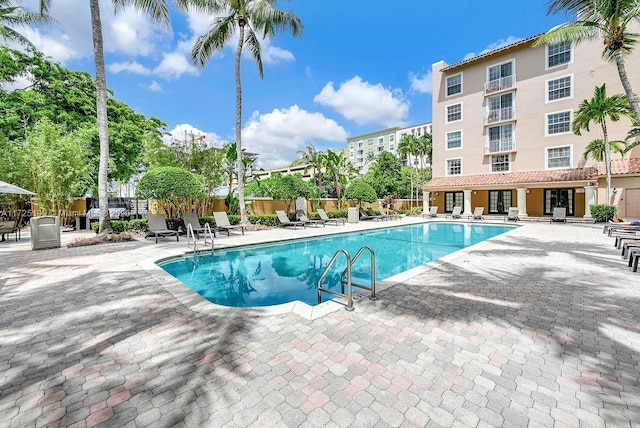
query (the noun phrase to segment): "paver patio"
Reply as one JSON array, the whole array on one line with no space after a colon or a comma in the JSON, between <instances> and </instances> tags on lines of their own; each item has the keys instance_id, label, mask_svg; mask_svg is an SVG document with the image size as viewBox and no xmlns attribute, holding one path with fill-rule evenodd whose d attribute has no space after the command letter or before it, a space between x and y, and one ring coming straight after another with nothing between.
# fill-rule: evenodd
<instances>
[{"instance_id":1,"label":"paver patio","mask_svg":"<svg viewBox=\"0 0 640 428\"><path fill-rule=\"evenodd\" d=\"M231 427L307 426L338 427L458 426L463 427L528 426L535 427L640 426L640 273L631 273L600 226L533 223L412 271L403 281L380 292L380 300L358 299L354 313L339 309L312 320L293 313L267 315L221 311L194 311L179 300L141 266L146 260L184 249L184 242L166 241L156 245L151 241L31 252L27 244L0 246L0 426ZM245 239L267 236L271 231L247 232Z\"/></svg>"}]
</instances>

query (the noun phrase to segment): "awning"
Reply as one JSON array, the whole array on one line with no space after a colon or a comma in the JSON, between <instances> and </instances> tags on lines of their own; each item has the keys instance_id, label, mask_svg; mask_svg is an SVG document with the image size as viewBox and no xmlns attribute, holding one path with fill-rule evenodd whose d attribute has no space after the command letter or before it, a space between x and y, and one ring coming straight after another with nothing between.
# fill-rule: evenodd
<instances>
[{"instance_id":1,"label":"awning","mask_svg":"<svg viewBox=\"0 0 640 428\"><path fill-rule=\"evenodd\" d=\"M14 185L7 183L3 181L0 181L0 194L13 194L32 195L36 195L36 194L30 191Z\"/></svg>"}]
</instances>

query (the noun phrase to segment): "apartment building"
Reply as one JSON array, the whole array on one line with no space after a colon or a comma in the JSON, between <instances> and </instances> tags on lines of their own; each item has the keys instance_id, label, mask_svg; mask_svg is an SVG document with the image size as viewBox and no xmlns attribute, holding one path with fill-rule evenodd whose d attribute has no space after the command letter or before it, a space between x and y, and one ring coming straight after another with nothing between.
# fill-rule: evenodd
<instances>
[{"instance_id":1,"label":"apartment building","mask_svg":"<svg viewBox=\"0 0 640 428\"><path fill-rule=\"evenodd\" d=\"M431 132L431 123L424 123L405 127L393 127L369 133L347 138L347 148L348 158L352 164L356 167L361 175L366 173L371 167L377 156L381 153L386 151L398 156L398 145L405 136L412 135L416 137L420 137ZM414 167L429 166L428 162L421 162L420 158L408 157L402 157L403 166L408 166L412 162ZM428 161L427 158L422 161Z\"/></svg>"},{"instance_id":2,"label":"apartment building","mask_svg":"<svg viewBox=\"0 0 640 428\"><path fill-rule=\"evenodd\" d=\"M622 159L616 156L613 185L616 189L612 201L605 201L604 171L594 160L584 160L583 153L589 142L602 136L598 124L579 137L571 132L572 120L582 101L593 97L595 87L606 83L608 95L624 93L615 64L601 59L602 46L600 41L578 44L565 43L544 47L531 47L538 36L534 36L453 65L441 61L433 64L433 156L432 163L433 179L424 186L425 198L441 212L451 212L454 206L463 206L465 215L470 215L475 207L485 207L485 214L502 214L517 206L521 217L551 215L555 206L566 207L568 216L590 217L590 205L594 203L617 203L620 217L640 217L640 160L640 148L636 148ZM640 91L640 49L625 58L632 87ZM608 122L609 140L624 139L631 126L630 120L623 119L616 123Z\"/></svg>"},{"instance_id":3,"label":"apartment building","mask_svg":"<svg viewBox=\"0 0 640 428\"><path fill-rule=\"evenodd\" d=\"M364 174L368 171L379 154L386 151L396 154L398 141L397 138L397 131L401 128L397 127L393 127L378 131L347 138L347 144L348 158L352 165L357 168L360 175Z\"/></svg>"}]
</instances>

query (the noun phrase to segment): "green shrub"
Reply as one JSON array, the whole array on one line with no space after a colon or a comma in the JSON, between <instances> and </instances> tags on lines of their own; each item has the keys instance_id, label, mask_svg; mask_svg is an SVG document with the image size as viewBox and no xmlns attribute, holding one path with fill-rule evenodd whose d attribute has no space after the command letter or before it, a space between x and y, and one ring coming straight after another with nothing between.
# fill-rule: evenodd
<instances>
[{"instance_id":1,"label":"green shrub","mask_svg":"<svg viewBox=\"0 0 640 428\"><path fill-rule=\"evenodd\" d=\"M591 204L590 207L592 217L594 218L596 222L606 222L613 219L616 215L617 209L616 205L606 204Z\"/></svg>"},{"instance_id":2,"label":"green shrub","mask_svg":"<svg viewBox=\"0 0 640 428\"><path fill-rule=\"evenodd\" d=\"M330 218L348 218L348 211L344 210L336 210L334 211L326 211L327 216ZM309 212L307 217L311 220L319 220L320 218L319 214L316 212Z\"/></svg>"}]
</instances>

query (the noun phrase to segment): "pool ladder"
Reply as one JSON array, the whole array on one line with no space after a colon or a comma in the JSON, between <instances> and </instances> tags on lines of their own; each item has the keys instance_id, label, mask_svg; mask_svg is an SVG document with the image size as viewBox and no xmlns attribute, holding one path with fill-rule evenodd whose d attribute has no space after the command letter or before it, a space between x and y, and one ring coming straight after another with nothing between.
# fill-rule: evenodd
<instances>
[{"instance_id":1,"label":"pool ladder","mask_svg":"<svg viewBox=\"0 0 640 428\"><path fill-rule=\"evenodd\" d=\"M322 293L323 291L346 299L346 303L335 300L336 302L344 305L347 311L353 311L353 292L352 288L355 287L371 291L370 300L377 300L376 292L375 271L375 252L371 247L367 246L361 247L353 258L350 255L347 250L341 249L336 252L324 270L317 283L318 303L322 303ZM357 284L352 282L352 267L364 251L369 251L371 258L371 281L370 285ZM347 265L341 276L341 292L339 292L321 287L324 279L333 265L340 256L343 255L347 258Z\"/></svg>"},{"instance_id":2,"label":"pool ladder","mask_svg":"<svg viewBox=\"0 0 640 428\"><path fill-rule=\"evenodd\" d=\"M193 249L194 256L197 255L198 249L198 240L196 239L196 235L193 229L191 224L188 224L187 229L187 247ZM214 235L210 227L209 223L205 223L204 228L204 240L203 245L206 246L210 241L211 251L213 251L214 247ZM193 241L191 244L191 240Z\"/></svg>"}]
</instances>

